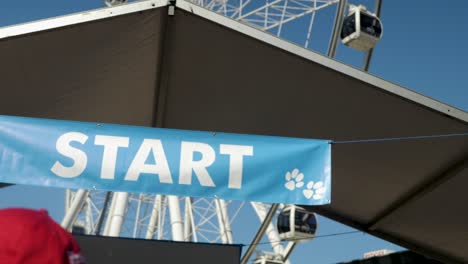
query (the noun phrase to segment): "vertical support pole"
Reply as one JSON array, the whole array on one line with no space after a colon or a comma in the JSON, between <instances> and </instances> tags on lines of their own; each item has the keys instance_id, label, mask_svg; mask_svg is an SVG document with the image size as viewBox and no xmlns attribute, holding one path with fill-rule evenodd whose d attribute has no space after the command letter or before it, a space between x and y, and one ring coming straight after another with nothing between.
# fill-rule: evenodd
<instances>
[{"instance_id":1,"label":"vertical support pole","mask_svg":"<svg viewBox=\"0 0 468 264\"><path fill-rule=\"evenodd\" d=\"M164 209L168 207L167 206L168 201L167 196L162 196L160 205L159 206L159 211L157 219L158 234L157 237L158 240L161 240L163 235L164 229L163 231L164 226L163 224L165 220L166 211L168 211Z\"/></svg>"},{"instance_id":2,"label":"vertical support pole","mask_svg":"<svg viewBox=\"0 0 468 264\"><path fill-rule=\"evenodd\" d=\"M240 263L242 264L246 264L248 260L249 260L255 249L265 232L268 226L271 222L274 216L279 205L277 204L272 204L265 218L255 236L246 252L243 256Z\"/></svg>"},{"instance_id":3,"label":"vertical support pole","mask_svg":"<svg viewBox=\"0 0 468 264\"><path fill-rule=\"evenodd\" d=\"M228 240L225 227L224 219L220 203L220 199L216 198L214 200L216 211L216 213L218 220L219 231L223 244L227 244L228 242Z\"/></svg>"},{"instance_id":4,"label":"vertical support pole","mask_svg":"<svg viewBox=\"0 0 468 264\"><path fill-rule=\"evenodd\" d=\"M368 72L370 65L370 64L374 49L370 49L365 55L364 62L363 70L366 72ZM384 0L375 0L375 3L374 12L379 19L381 14L382 2Z\"/></svg>"},{"instance_id":5,"label":"vertical support pole","mask_svg":"<svg viewBox=\"0 0 468 264\"><path fill-rule=\"evenodd\" d=\"M103 235L107 236L109 232L110 224L111 224L112 216L114 213L117 196L117 194L116 192L112 192L112 198L111 203L107 217L105 226Z\"/></svg>"},{"instance_id":6,"label":"vertical support pole","mask_svg":"<svg viewBox=\"0 0 468 264\"><path fill-rule=\"evenodd\" d=\"M228 212L228 206L225 200L220 200L220 204L221 210L223 216L223 220L228 243L231 244L233 243L233 238L231 226L229 217Z\"/></svg>"},{"instance_id":7,"label":"vertical support pole","mask_svg":"<svg viewBox=\"0 0 468 264\"><path fill-rule=\"evenodd\" d=\"M82 208L87 196L89 192L87 190L81 189L76 192L76 193L74 198L70 205L69 209L67 211L61 224L61 226L65 229L70 230L75 220Z\"/></svg>"},{"instance_id":8,"label":"vertical support pole","mask_svg":"<svg viewBox=\"0 0 468 264\"><path fill-rule=\"evenodd\" d=\"M120 234L121 230L127 210L129 197L129 193L123 192L116 192L115 195L115 201L114 210L112 215L110 215L110 223L108 232L108 236L118 237Z\"/></svg>"},{"instance_id":9,"label":"vertical support pole","mask_svg":"<svg viewBox=\"0 0 468 264\"><path fill-rule=\"evenodd\" d=\"M171 196L167 196L168 198L169 207L171 224L172 238L175 241L182 241L184 240L183 233L183 224L180 211L180 207L179 200L177 196L169 195Z\"/></svg>"},{"instance_id":10,"label":"vertical support pole","mask_svg":"<svg viewBox=\"0 0 468 264\"><path fill-rule=\"evenodd\" d=\"M334 58L336 54L336 49L338 44L339 38L340 35L343 22L343 19L346 7L347 0L339 0L335 17L334 23L333 30L327 53L328 58Z\"/></svg>"},{"instance_id":11,"label":"vertical support pole","mask_svg":"<svg viewBox=\"0 0 468 264\"><path fill-rule=\"evenodd\" d=\"M107 192L105 198L103 208L98 218L98 219L94 234L96 235L100 235L101 233L102 225L104 221L105 216L109 205L109 201L111 197L111 192Z\"/></svg>"},{"instance_id":12,"label":"vertical support pole","mask_svg":"<svg viewBox=\"0 0 468 264\"><path fill-rule=\"evenodd\" d=\"M195 219L194 221L193 210L192 203L193 201L191 197L190 199L190 203L188 204L189 208L190 216L190 221L192 233L192 238L194 242L198 242L197 231L197 229L195 225Z\"/></svg>"},{"instance_id":13,"label":"vertical support pole","mask_svg":"<svg viewBox=\"0 0 468 264\"><path fill-rule=\"evenodd\" d=\"M136 238L139 224L140 220L140 212L142 204L142 200L144 199L144 196L141 192L139 195L137 207L135 218L135 220L133 232L133 238Z\"/></svg>"},{"instance_id":14,"label":"vertical support pole","mask_svg":"<svg viewBox=\"0 0 468 264\"><path fill-rule=\"evenodd\" d=\"M162 195L156 195L154 199L153 207L152 210L147 230L145 238L148 239L153 239L155 234L156 227L160 228L157 225L158 220L161 208Z\"/></svg>"},{"instance_id":15,"label":"vertical support pole","mask_svg":"<svg viewBox=\"0 0 468 264\"><path fill-rule=\"evenodd\" d=\"M86 213L85 232L85 234L92 234L94 230L93 231L94 224L92 214L92 208L91 203L92 203L91 199L88 194L85 199Z\"/></svg>"},{"instance_id":16,"label":"vertical support pole","mask_svg":"<svg viewBox=\"0 0 468 264\"><path fill-rule=\"evenodd\" d=\"M184 223L184 241L191 241L193 236L192 235L192 223L193 219L192 210L192 206L191 208L192 201L190 197L186 197L185 200L185 204Z\"/></svg>"},{"instance_id":17,"label":"vertical support pole","mask_svg":"<svg viewBox=\"0 0 468 264\"><path fill-rule=\"evenodd\" d=\"M214 200L216 208L216 212L217 214L220 231L221 238L224 244L225 243L232 244L233 240L232 231L229 219L227 209L227 205L225 201L217 198Z\"/></svg>"}]
</instances>

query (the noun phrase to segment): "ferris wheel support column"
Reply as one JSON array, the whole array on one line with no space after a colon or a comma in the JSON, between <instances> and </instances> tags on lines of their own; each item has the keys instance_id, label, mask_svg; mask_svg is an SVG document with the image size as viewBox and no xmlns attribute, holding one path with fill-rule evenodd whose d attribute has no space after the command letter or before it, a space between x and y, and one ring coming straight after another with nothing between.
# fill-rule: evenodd
<instances>
[{"instance_id":1,"label":"ferris wheel support column","mask_svg":"<svg viewBox=\"0 0 468 264\"><path fill-rule=\"evenodd\" d=\"M246 264L247 262L250 258L259 242L267 229L269 224L270 224L278 208L279 204L272 204L261 225L250 245L246 252L242 258L240 263L242 264Z\"/></svg>"},{"instance_id":2,"label":"ferris wheel support column","mask_svg":"<svg viewBox=\"0 0 468 264\"><path fill-rule=\"evenodd\" d=\"M167 196L168 199L171 223L172 239L175 241L184 241L183 232L183 224L181 216L180 209L179 198L176 196L171 195Z\"/></svg>"},{"instance_id":3,"label":"ferris wheel support column","mask_svg":"<svg viewBox=\"0 0 468 264\"><path fill-rule=\"evenodd\" d=\"M225 230L227 237L228 243L231 244L233 243L233 238L231 226L229 217L228 212L228 206L225 200L220 200L220 205L223 216L224 222Z\"/></svg>"},{"instance_id":4,"label":"ferris wheel support column","mask_svg":"<svg viewBox=\"0 0 468 264\"><path fill-rule=\"evenodd\" d=\"M289 242L284 252L283 256L283 260L286 261L287 261L287 260L295 247L298 244L295 242Z\"/></svg>"},{"instance_id":5,"label":"ferris wheel support column","mask_svg":"<svg viewBox=\"0 0 468 264\"><path fill-rule=\"evenodd\" d=\"M273 224L270 222L266 230L266 234L269 240L273 250L276 254L283 256L284 253L285 255L285 250L280 242L281 240L277 231ZM264 204L255 202L251 202L252 206L256 212L258 217L261 222L263 222L267 215L267 212ZM290 263L287 259L284 263L286 264Z\"/></svg>"},{"instance_id":6,"label":"ferris wheel support column","mask_svg":"<svg viewBox=\"0 0 468 264\"><path fill-rule=\"evenodd\" d=\"M106 192L106 195L104 200L104 204L102 209L99 215L96 226L94 234L96 235L100 235L101 233L102 225L104 221L105 215L106 214L109 203L110 197L111 199L112 193L110 192Z\"/></svg>"},{"instance_id":7,"label":"ferris wheel support column","mask_svg":"<svg viewBox=\"0 0 468 264\"><path fill-rule=\"evenodd\" d=\"M287 3L288 5L288 0L285 0L284 3L281 16L281 21L284 21L284 17L286 13ZM277 37L280 37L281 32L282 28L282 25L284 24L281 23L278 28L277 35Z\"/></svg>"},{"instance_id":8,"label":"ferris wheel support column","mask_svg":"<svg viewBox=\"0 0 468 264\"><path fill-rule=\"evenodd\" d=\"M336 49L338 44L340 33L342 27L343 19L346 7L347 0L339 0L339 4L338 4L334 22L333 30L331 39L329 45L327 55L330 58L334 58L336 54Z\"/></svg>"},{"instance_id":9,"label":"ferris wheel support column","mask_svg":"<svg viewBox=\"0 0 468 264\"><path fill-rule=\"evenodd\" d=\"M312 31L315 18L316 11L312 12L311 19L309 25L308 30L304 47L307 49L308 49L311 36ZM317 7L317 3L318 2L314 1L314 9L318 8Z\"/></svg>"},{"instance_id":10,"label":"ferris wheel support column","mask_svg":"<svg viewBox=\"0 0 468 264\"><path fill-rule=\"evenodd\" d=\"M110 206L109 211L107 215L106 221L104 229L103 235L106 236L108 235L111 222L112 219L111 219L114 212L117 195L117 193L116 192L112 192L111 195L112 197ZM105 213L106 212L102 211L101 214Z\"/></svg>"},{"instance_id":11,"label":"ferris wheel support column","mask_svg":"<svg viewBox=\"0 0 468 264\"><path fill-rule=\"evenodd\" d=\"M92 203L91 199L88 194L85 200L86 208L86 213L85 230L86 234L91 234L93 231L94 224L92 214Z\"/></svg>"},{"instance_id":12,"label":"ferris wheel support column","mask_svg":"<svg viewBox=\"0 0 468 264\"><path fill-rule=\"evenodd\" d=\"M156 228L159 227L157 224L161 209L162 201L162 196L160 195L156 195L154 201L153 207L148 226L145 238L148 239L153 239L155 234Z\"/></svg>"},{"instance_id":13,"label":"ferris wheel support column","mask_svg":"<svg viewBox=\"0 0 468 264\"><path fill-rule=\"evenodd\" d=\"M133 233L133 238L137 238L137 233L140 222L140 212L142 204L144 198L144 194L140 193L139 195L137 209L135 215L136 221L135 219Z\"/></svg>"},{"instance_id":14,"label":"ferris wheel support column","mask_svg":"<svg viewBox=\"0 0 468 264\"><path fill-rule=\"evenodd\" d=\"M76 219L84 204L89 193L89 191L83 189L79 189L76 193L72 202L71 203L61 224L61 226L65 229L69 230Z\"/></svg>"},{"instance_id":15,"label":"ferris wheel support column","mask_svg":"<svg viewBox=\"0 0 468 264\"><path fill-rule=\"evenodd\" d=\"M112 215L109 215L110 219L109 229L107 235L109 236L118 237L120 234L123 223L125 218L128 205L129 195L129 193L123 192L116 192L115 195L115 200L114 209Z\"/></svg>"},{"instance_id":16,"label":"ferris wheel support column","mask_svg":"<svg viewBox=\"0 0 468 264\"><path fill-rule=\"evenodd\" d=\"M196 232L194 224L192 206L192 198L190 197L186 197L185 200L185 204L184 225L184 241L190 241L195 240L196 243L196 235L195 237Z\"/></svg>"},{"instance_id":17,"label":"ferris wheel support column","mask_svg":"<svg viewBox=\"0 0 468 264\"><path fill-rule=\"evenodd\" d=\"M218 219L219 229L220 235L223 243L226 244L226 243L231 244L232 242L232 232L230 226L229 221L227 217L227 212L226 205L225 201L224 201L217 198L214 199L216 210L216 214Z\"/></svg>"}]
</instances>

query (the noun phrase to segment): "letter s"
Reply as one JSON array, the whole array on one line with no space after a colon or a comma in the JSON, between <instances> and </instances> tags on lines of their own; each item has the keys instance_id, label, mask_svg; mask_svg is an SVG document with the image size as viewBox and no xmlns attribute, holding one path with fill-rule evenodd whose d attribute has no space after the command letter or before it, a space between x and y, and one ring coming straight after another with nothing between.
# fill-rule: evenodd
<instances>
[{"instance_id":1,"label":"letter s","mask_svg":"<svg viewBox=\"0 0 468 264\"><path fill-rule=\"evenodd\" d=\"M57 160L50 170L58 176L66 178L73 178L78 176L86 169L87 161L87 157L86 153L79 149L73 147L69 144L73 141L76 141L83 144L87 141L88 137L84 134L76 132L70 132L62 135L57 139L56 146L57 151L64 156L71 158L74 162L73 166L67 168L58 161Z\"/></svg>"}]
</instances>

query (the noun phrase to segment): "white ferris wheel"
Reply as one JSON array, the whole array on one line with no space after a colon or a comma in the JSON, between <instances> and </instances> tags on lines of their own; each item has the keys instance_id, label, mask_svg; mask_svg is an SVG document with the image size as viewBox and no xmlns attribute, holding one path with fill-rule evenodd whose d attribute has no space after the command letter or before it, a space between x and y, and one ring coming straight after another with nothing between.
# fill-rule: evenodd
<instances>
[{"instance_id":1,"label":"white ferris wheel","mask_svg":"<svg viewBox=\"0 0 468 264\"><path fill-rule=\"evenodd\" d=\"M281 207L260 203L235 202L218 199L179 197L167 195L131 194L130 193L80 190L76 191L66 190L65 215L62 226L87 234L165 240L218 243L230 244L244 242L238 240L239 231L234 228L236 219L246 210L252 210L257 216L255 221L249 221L258 229L252 243L258 243L263 235L268 240L271 253L261 252L258 258L253 263L289 263L288 257L294 248L295 242L281 242L279 231L271 220L278 215ZM365 12L364 8L355 8L351 6L347 18L345 12L348 3L344 0L218 0L191 0L193 3L233 19L252 26L280 37L285 33L285 25L301 19L301 23L306 23L304 32L296 33L303 36L303 47L309 47L317 13L334 6L337 10L329 49L328 56L333 57L343 21L357 23L354 28L363 28L353 19L357 12ZM373 40L375 46L376 38L353 30L353 24L347 30L348 41L359 44L363 35L364 41ZM378 17L381 0L376 0L376 15L369 12L365 13L380 24ZM256 247L249 247L241 263L247 263ZM105 0L105 4L109 6L125 3L127 0ZM366 57L365 71L373 51L368 50Z\"/></svg>"}]
</instances>

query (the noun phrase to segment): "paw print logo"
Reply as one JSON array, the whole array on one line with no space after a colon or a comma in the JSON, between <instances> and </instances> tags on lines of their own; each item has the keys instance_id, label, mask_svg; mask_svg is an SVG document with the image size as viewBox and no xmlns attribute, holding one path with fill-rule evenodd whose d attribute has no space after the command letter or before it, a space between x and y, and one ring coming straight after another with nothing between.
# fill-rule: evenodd
<instances>
[{"instance_id":1,"label":"paw print logo","mask_svg":"<svg viewBox=\"0 0 468 264\"><path fill-rule=\"evenodd\" d=\"M301 188L304 184L303 180L304 176L304 174L303 173L299 173L299 169L295 169L291 172L287 172L285 176L286 181L285 186L287 189L292 191L296 188Z\"/></svg>"},{"instance_id":2,"label":"paw print logo","mask_svg":"<svg viewBox=\"0 0 468 264\"><path fill-rule=\"evenodd\" d=\"M319 181L315 183L312 181L311 181L306 185L306 189L303 190L303 193L306 198L309 199L313 198L315 200L319 200L323 198L326 191L326 187L325 187L323 182L321 181Z\"/></svg>"}]
</instances>

